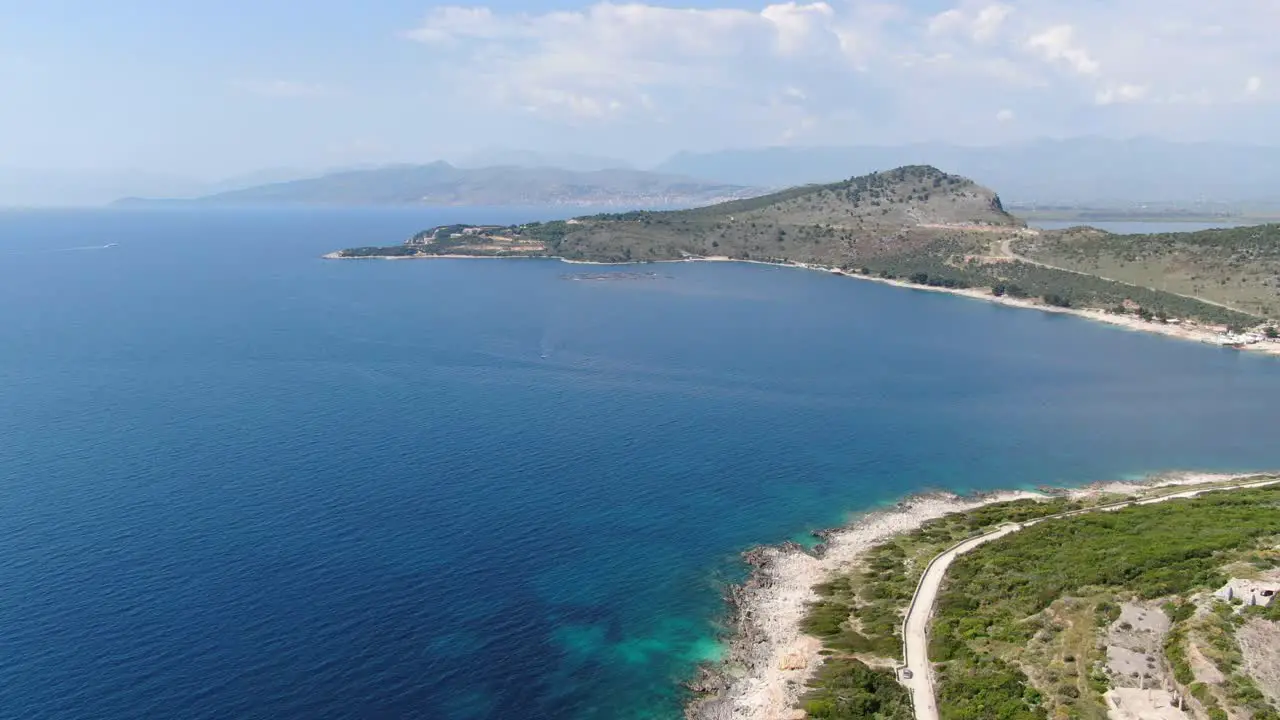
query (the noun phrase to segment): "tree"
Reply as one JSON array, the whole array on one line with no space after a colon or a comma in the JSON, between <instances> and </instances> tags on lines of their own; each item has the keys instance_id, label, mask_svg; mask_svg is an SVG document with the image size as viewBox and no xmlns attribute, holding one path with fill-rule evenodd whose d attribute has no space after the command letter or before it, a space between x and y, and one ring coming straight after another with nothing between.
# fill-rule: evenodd
<instances>
[{"instance_id":1,"label":"tree","mask_svg":"<svg viewBox=\"0 0 1280 720\"><path fill-rule=\"evenodd\" d=\"M993 287L992 288L991 292L993 296L1000 297L1005 295L1007 291L1007 287L1003 284L998 284Z\"/></svg>"},{"instance_id":2,"label":"tree","mask_svg":"<svg viewBox=\"0 0 1280 720\"><path fill-rule=\"evenodd\" d=\"M1274 340L1280 338L1280 331L1274 326L1269 326L1264 329L1264 335L1268 338Z\"/></svg>"}]
</instances>

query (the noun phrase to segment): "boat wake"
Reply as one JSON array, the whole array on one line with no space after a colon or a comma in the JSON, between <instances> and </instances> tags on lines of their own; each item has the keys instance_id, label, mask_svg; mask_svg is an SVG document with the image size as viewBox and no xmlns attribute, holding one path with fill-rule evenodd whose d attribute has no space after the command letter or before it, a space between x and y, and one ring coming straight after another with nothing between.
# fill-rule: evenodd
<instances>
[{"instance_id":1,"label":"boat wake","mask_svg":"<svg viewBox=\"0 0 1280 720\"><path fill-rule=\"evenodd\" d=\"M64 252L79 251L102 250L113 248L118 246L118 243L110 243L100 246L83 246L67 248L62 248L53 250L50 252Z\"/></svg>"}]
</instances>

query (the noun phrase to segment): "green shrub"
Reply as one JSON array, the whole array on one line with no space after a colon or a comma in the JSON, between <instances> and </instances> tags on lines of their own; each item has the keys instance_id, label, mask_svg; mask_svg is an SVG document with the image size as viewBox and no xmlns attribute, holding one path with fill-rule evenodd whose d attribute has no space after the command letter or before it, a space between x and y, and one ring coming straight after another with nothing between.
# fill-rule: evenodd
<instances>
[{"instance_id":1,"label":"green shrub","mask_svg":"<svg viewBox=\"0 0 1280 720\"><path fill-rule=\"evenodd\" d=\"M829 659L810 683L811 690L802 700L802 706L809 717L827 720L858 720L862 719L889 720L912 720L913 714L908 690L898 683L891 672L872 669L859 661L846 659Z\"/></svg>"},{"instance_id":2,"label":"green shrub","mask_svg":"<svg viewBox=\"0 0 1280 720\"><path fill-rule=\"evenodd\" d=\"M819 637L833 636L839 634L842 630L843 625L849 618L851 611L850 606L842 602L830 600L821 600L812 604L802 623L802 627L805 632Z\"/></svg>"},{"instance_id":3,"label":"green shrub","mask_svg":"<svg viewBox=\"0 0 1280 720\"><path fill-rule=\"evenodd\" d=\"M977 663L947 668L947 681L942 687L939 694L941 720L1046 720L1047 712L1039 702L1039 693L1027 693L1027 678L1021 671L1001 661L992 659Z\"/></svg>"}]
</instances>

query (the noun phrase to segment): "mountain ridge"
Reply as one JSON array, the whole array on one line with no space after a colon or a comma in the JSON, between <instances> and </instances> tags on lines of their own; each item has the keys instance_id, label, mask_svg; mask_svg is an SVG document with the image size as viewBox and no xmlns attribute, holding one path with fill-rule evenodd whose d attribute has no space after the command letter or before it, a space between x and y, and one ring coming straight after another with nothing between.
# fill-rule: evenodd
<instances>
[{"instance_id":1,"label":"mountain ridge","mask_svg":"<svg viewBox=\"0 0 1280 720\"><path fill-rule=\"evenodd\" d=\"M183 200L154 200L130 198L117 201L116 205L178 204L203 206L284 205L392 205L447 206L478 205L624 205L679 206L752 196L762 191L745 186L700 181L676 175L628 169L612 169L583 172L553 168L534 168L507 166L474 169L457 167L443 160L420 165L403 164L336 172L316 177L269 184Z\"/></svg>"}]
</instances>

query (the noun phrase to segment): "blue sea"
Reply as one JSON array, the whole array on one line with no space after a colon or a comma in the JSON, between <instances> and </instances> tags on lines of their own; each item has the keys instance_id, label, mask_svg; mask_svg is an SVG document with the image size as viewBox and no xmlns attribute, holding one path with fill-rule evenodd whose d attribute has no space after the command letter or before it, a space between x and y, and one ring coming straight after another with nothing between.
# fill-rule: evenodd
<instances>
[{"instance_id":1,"label":"blue sea","mask_svg":"<svg viewBox=\"0 0 1280 720\"><path fill-rule=\"evenodd\" d=\"M393 243L426 226L446 222L505 222L558 215L559 210L445 211L92 211L0 213L0 718L227 718L631 719L680 717L681 682L718 653L723 587L744 575L739 553L756 544L796 539L912 493L1074 484L1170 469L1242 470L1280 467L1280 361L1051 315L793 269L726 263L593 267L538 260L325 261L320 254L344 246Z\"/></svg>"}]
</instances>

